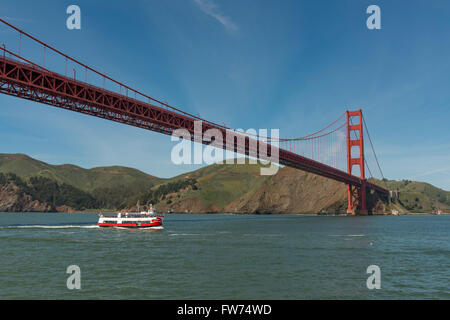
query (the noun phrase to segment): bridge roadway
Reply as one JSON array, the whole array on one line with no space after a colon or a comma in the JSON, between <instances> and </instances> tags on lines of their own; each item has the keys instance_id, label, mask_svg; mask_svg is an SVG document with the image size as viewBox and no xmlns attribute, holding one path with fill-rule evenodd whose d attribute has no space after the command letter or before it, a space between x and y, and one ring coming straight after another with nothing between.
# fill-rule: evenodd
<instances>
[{"instance_id":1,"label":"bridge roadway","mask_svg":"<svg viewBox=\"0 0 450 320\"><path fill-rule=\"evenodd\" d=\"M190 134L190 139L205 144L211 144L215 146L249 156L255 156L260 159L272 161L271 155L277 147L260 142L259 143L266 146L267 154L259 152L260 148L255 148L255 139L227 130L222 127L207 121L202 122L202 136L195 135L195 118L169 109L139 100L80 81L48 70L29 61L24 62L3 56L0 59L0 93L22 98L122 123L169 135L176 129L186 129ZM348 173L283 149L279 149L279 164L292 167L358 187L364 186L383 194L389 194L388 190ZM232 133L236 136L231 144L224 141L220 143L203 138L203 133L209 129L218 129L225 138L227 133ZM239 139L245 139L245 144L238 144ZM2 49L14 56L18 56L8 50Z\"/></svg>"}]
</instances>

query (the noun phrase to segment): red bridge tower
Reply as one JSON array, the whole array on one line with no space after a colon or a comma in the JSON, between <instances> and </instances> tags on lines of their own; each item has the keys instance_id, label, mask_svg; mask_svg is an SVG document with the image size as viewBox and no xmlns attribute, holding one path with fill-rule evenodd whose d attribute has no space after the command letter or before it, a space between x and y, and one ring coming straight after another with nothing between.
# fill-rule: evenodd
<instances>
[{"instance_id":1,"label":"red bridge tower","mask_svg":"<svg viewBox=\"0 0 450 320\"><path fill-rule=\"evenodd\" d=\"M359 214L364 215L368 214L366 203L366 188L364 151L363 128L362 110L361 109L357 111L347 111L347 171L350 175L354 166L358 166L360 171L361 186L356 186L348 183L348 206L347 213L351 215ZM359 154L355 155L357 150Z\"/></svg>"}]
</instances>

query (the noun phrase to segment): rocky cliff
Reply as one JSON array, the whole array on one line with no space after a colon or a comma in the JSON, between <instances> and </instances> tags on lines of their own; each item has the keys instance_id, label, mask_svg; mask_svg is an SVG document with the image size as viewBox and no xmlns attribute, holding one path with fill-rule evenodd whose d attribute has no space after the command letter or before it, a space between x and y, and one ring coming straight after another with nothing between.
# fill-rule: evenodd
<instances>
[{"instance_id":1,"label":"rocky cliff","mask_svg":"<svg viewBox=\"0 0 450 320\"><path fill-rule=\"evenodd\" d=\"M33 200L31 196L26 194L21 193L18 186L11 184L7 184L9 185L0 186L0 212L43 212L52 211L52 206L46 203L42 203L37 200Z\"/></svg>"}]
</instances>

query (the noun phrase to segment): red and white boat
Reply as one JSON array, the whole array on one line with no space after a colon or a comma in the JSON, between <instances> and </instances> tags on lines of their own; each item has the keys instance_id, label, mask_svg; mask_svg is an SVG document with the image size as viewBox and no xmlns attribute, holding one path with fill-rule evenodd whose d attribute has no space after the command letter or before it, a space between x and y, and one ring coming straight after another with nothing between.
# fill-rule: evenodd
<instances>
[{"instance_id":1,"label":"red and white boat","mask_svg":"<svg viewBox=\"0 0 450 320\"><path fill-rule=\"evenodd\" d=\"M151 205L149 210L145 211L130 213L129 212L119 213L115 216L106 216L100 215L98 222L98 227L109 227L132 228L149 228L158 227L162 226L163 220L163 215L154 212Z\"/></svg>"}]
</instances>

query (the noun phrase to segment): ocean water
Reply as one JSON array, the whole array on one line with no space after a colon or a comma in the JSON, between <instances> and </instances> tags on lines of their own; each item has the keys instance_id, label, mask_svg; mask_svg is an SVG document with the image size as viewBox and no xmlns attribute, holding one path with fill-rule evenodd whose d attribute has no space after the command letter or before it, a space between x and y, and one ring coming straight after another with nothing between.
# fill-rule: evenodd
<instances>
[{"instance_id":1,"label":"ocean water","mask_svg":"<svg viewBox=\"0 0 450 320\"><path fill-rule=\"evenodd\" d=\"M245 215L217 214L212 215L166 214L163 230L100 229L96 227L97 214L25 213L0 213L0 299L450 299L450 216L385 216L362 217ZM69 265L78 265L81 271L81 289L68 290L66 282L69 275L66 271ZM381 288L369 290L366 284L368 276L367 267L376 264L380 269Z\"/></svg>"}]
</instances>

